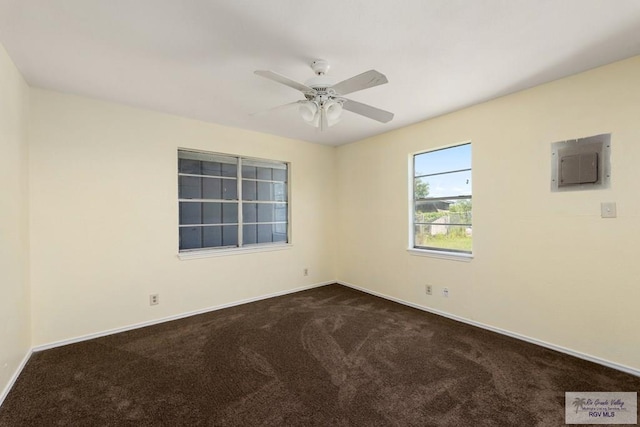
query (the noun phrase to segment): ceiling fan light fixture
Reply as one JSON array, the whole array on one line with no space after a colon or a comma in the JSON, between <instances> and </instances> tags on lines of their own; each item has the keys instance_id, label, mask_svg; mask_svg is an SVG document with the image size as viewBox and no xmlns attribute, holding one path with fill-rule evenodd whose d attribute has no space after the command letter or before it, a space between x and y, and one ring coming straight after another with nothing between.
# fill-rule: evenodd
<instances>
[{"instance_id":1,"label":"ceiling fan light fixture","mask_svg":"<svg viewBox=\"0 0 640 427\"><path fill-rule=\"evenodd\" d=\"M325 111L327 119L328 125L331 126L339 122L341 118L342 110L342 103L338 101L333 100L329 100L324 103L323 107Z\"/></svg>"},{"instance_id":2,"label":"ceiling fan light fixture","mask_svg":"<svg viewBox=\"0 0 640 427\"><path fill-rule=\"evenodd\" d=\"M306 123L315 127L319 126L320 117L318 104L314 101L300 101L299 112L302 118Z\"/></svg>"},{"instance_id":3,"label":"ceiling fan light fixture","mask_svg":"<svg viewBox=\"0 0 640 427\"><path fill-rule=\"evenodd\" d=\"M314 118L318 110L317 104L313 101L301 101L299 108L299 112L304 121L307 122L313 121Z\"/></svg>"},{"instance_id":4,"label":"ceiling fan light fixture","mask_svg":"<svg viewBox=\"0 0 640 427\"><path fill-rule=\"evenodd\" d=\"M332 126L340 121L342 112L342 103L332 99L330 99L323 102L309 100L300 102L299 111L300 115L305 122L306 123L317 128L321 127L322 115L324 113L326 120L324 125Z\"/></svg>"}]
</instances>

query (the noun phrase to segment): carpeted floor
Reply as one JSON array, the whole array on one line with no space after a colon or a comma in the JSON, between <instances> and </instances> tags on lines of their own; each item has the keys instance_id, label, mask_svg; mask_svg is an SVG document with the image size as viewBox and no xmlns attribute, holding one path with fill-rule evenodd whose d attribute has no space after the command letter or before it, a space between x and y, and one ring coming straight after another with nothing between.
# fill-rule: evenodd
<instances>
[{"instance_id":1,"label":"carpeted floor","mask_svg":"<svg viewBox=\"0 0 640 427\"><path fill-rule=\"evenodd\" d=\"M0 410L0 426L281 426L563 426L565 391L639 391L639 378L530 344L407 307L335 284L37 353L33 355Z\"/></svg>"}]
</instances>

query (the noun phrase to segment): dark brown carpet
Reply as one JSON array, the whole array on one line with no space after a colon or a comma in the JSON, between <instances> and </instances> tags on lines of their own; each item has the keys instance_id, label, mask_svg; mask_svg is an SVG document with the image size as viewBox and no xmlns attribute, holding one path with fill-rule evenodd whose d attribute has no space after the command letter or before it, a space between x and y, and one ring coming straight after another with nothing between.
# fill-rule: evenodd
<instances>
[{"instance_id":1,"label":"dark brown carpet","mask_svg":"<svg viewBox=\"0 0 640 427\"><path fill-rule=\"evenodd\" d=\"M383 426L559 426L564 424L564 391L639 391L640 378L571 357L553 351L407 307L335 284L281 297L274 298L37 353L33 355L0 410L0 426L201 426Z\"/></svg>"}]
</instances>

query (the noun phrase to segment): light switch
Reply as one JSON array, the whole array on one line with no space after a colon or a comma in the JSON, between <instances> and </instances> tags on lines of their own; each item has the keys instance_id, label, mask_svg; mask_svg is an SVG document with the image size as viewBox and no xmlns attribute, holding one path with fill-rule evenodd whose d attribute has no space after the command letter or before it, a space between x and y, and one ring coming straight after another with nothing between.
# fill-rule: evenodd
<instances>
[{"instance_id":1,"label":"light switch","mask_svg":"<svg viewBox=\"0 0 640 427\"><path fill-rule=\"evenodd\" d=\"M616 218L617 214L616 209L616 203L614 202L605 202L601 203L601 218Z\"/></svg>"}]
</instances>

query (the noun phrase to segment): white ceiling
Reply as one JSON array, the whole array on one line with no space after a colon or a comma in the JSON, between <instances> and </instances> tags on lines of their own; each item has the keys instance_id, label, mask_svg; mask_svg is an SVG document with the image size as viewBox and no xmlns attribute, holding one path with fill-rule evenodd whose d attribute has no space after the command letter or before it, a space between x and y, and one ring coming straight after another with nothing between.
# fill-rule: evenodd
<instances>
[{"instance_id":1,"label":"white ceiling","mask_svg":"<svg viewBox=\"0 0 640 427\"><path fill-rule=\"evenodd\" d=\"M336 146L401 127L516 91L628 57L640 54L640 0L200 0L0 0L0 41L31 86L78 94L246 129ZM396 113L391 123L382 124L346 111L341 122L322 133L302 122L294 108L257 116L249 114L303 98L298 91L252 74L255 69L269 69L302 82L313 76L309 63L318 57L331 61L329 74L336 82L373 68L386 75L390 83L352 94L350 98Z\"/></svg>"}]
</instances>

